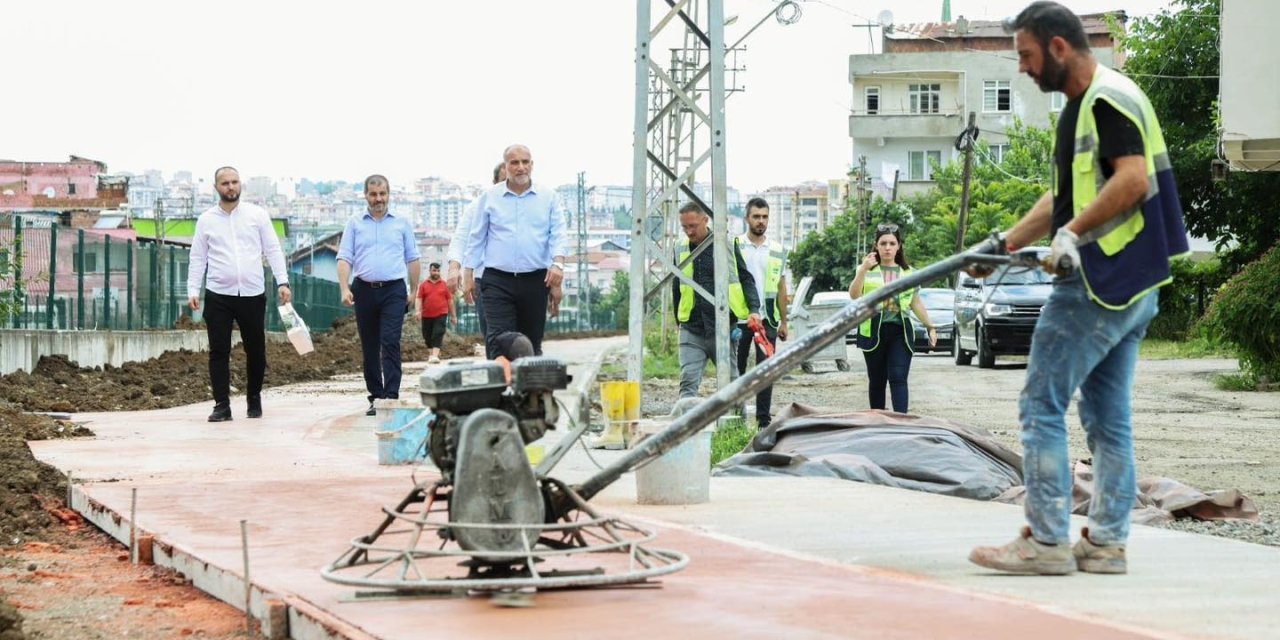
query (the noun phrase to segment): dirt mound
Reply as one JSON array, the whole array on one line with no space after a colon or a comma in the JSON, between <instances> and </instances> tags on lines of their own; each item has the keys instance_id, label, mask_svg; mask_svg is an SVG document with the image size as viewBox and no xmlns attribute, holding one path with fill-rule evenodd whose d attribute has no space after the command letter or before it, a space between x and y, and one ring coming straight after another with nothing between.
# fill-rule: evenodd
<instances>
[{"instance_id":1,"label":"dirt mound","mask_svg":"<svg viewBox=\"0 0 1280 640\"><path fill-rule=\"evenodd\" d=\"M34 459L25 441L94 435L88 429L44 416L25 414L12 405L0 405L0 542L5 546L17 544L40 533L55 522L54 514L61 513L58 501L66 492L66 479L57 470Z\"/></svg>"},{"instance_id":2,"label":"dirt mound","mask_svg":"<svg viewBox=\"0 0 1280 640\"><path fill-rule=\"evenodd\" d=\"M28 411L76 412L160 409L210 400L207 353L180 350L143 362L127 363L119 367L81 368L63 356L43 356L32 373L18 372L0 377L0 396ZM361 348L353 317L347 317L337 323L331 331L315 336L315 352L300 356L289 343L269 341L267 349L268 368L264 385L271 386L327 379L335 375L359 372L361 368ZM426 361L430 353L421 339L417 319L410 318L405 321L401 355L405 361ZM477 338L447 334L441 354L446 358L471 356ZM232 386L242 390L245 385L245 358L242 348L232 350Z\"/></svg>"}]
</instances>

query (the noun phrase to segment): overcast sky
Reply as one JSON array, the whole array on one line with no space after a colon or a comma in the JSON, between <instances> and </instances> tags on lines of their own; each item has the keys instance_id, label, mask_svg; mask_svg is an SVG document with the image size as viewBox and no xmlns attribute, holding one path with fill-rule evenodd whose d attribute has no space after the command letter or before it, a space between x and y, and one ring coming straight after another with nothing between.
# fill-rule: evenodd
<instances>
[{"instance_id":1,"label":"overcast sky","mask_svg":"<svg viewBox=\"0 0 1280 640\"><path fill-rule=\"evenodd\" d=\"M106 161L111 171L188 170L204 176L223 163L237 165L244 176L361 180L367 173L385 173L398 184L431 174L462 182L483 182L505 146L518 141L532 147L536 181L567 184L582 170L590 183L630 183L634 82L635 4L629 0L508 0L295 2L228 0L206 3L174 1L33 0L6 3L0 51L9 62L0 92L0 159L58 162L73 154ZM940 19L942 0L807 0L798 23L785 27L771 20L748 38L738 62L748 70L737 81L747 89L727 102L728 183L748 193L772 185L842 176L849 166L847 54L867 52L872 37L879 49L879 31L850 25L869 22L888 7L899 25ZM1027 5L1025 0L952 0L952 18L998 19ZM740 18L725 30L730 43L774 6L773 0L726 0L726 14ZM1079 14L1123 8L1132 16L1158 12L1168 0L1067 0Z\"/></svg>"}]
</instances>

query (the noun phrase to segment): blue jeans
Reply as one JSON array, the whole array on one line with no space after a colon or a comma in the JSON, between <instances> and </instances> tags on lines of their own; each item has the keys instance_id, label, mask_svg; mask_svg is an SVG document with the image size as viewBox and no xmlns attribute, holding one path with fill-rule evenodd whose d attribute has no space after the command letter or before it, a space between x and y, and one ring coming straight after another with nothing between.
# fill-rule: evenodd
<instances>
[{"instance_id":1,"label":"blue jeans","mask_svg":"<svg viewBox=\"0 0 1280 640\"><path fill-rule=\"evenodd\" d=\"M1058 280L1035 328L1024 387L1019 404L1024 453L1023 470L1026 489L1025 511L1035 539L1043 543L1069 544L1069 519L1072 508L1073 473L1068 454L1065 414L1075 390L1081 390L1079 413L1093 458L1095 489L1088 511L1090 539L1097 544L1123 544L1127 539L1136 486L1131 417L1131 396L1139 344L1157 311L1157 292L1152 292L1122 311L1111 311L1089 299L1082 278L1077 274Z\"/></svg>"}]
</instances>

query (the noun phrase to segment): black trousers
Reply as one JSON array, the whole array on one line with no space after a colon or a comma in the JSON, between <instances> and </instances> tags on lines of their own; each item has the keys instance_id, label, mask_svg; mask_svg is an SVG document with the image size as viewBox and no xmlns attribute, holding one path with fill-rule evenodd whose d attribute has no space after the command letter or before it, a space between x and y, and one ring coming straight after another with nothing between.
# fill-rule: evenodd
<instances>
[{"instance_id":1,"label":"black trousers","mask_svg":"<svg viewBox=\"0 0 1280 640\"><path fill-rule=\"evenodd\" d=\"M246 394L252 399L260 395L266 369L265 328L265 316L266 298L265 294L254 296L229 296L206 290L203 316L206 326L209 345L209 370L211 387L215 403L219 405L229 405L230 373L229 361L232 342L233 323L239 328L247 362L247 377Z\"/></svg>"},{"instance_id":2,"label":"black trousers","mask_svg":"<svg viewBox=\"0 0 1280 640\"><path fill-rule=\"evenodd\" d=\"M870 409L886 409L885 388L888 384L894 412L904 413L908 412L909 393L907 380L912 360L912 354L906 343L904 326L899 323L881 323L879 345L874 351L863 353L869 380L868 395Z\"/></svg>"},{"instance_id":3,"label":"black trousers","mask_svg":"<svg viewBox=\"0 0 1280 640\"><path fill-rule=\"evenodd\" d=\"M430 318L421 318L421 329L423 337L428 348L441 348L446 331L446 327L448 316L447 314Z\"/></svg>"},{"instance_id":4,"label":"black trousers","mask_svg":"<svg viewBox=\"0 0 1280 640\"><path fill-rule=\"evenodd\" d=\"M757 365L761 364L765 359L764 351L754 343L754 333L748 330L745 325L741 325L742 333L737 346L737 359L739 375L745 373L751 352L755 352ZM771 385L759 391L756 397L756 412L758 424L762 427L768 426L771 421L770 411L773 388ZM777 337L777 330L765 323L766 336L771 345L776 349Z\"/></svg>"},{"instance_id":5,"label":"black trousers","mask_svg":"<svg viewBox=\"0 0 1280 640\"><path fill-rule=\"evenodd\" d=\"M396 280L373 284L356 278L351 288L353 294L357 327L362 349L363 373L370 402L379 398L397 399L402 375L401 338L407 307L407 294L404 280Z\"/></svg>"},{"instance_id":6,"label":"black trousers","mask_svg":"<svg viewBox=\"0 0 1280 640\"><path fill-rule=\"evenodd\" d=\"M485 341L487 357L493 359L499 355L495 340L497 336L508 331L516 331L524 335L531 341L535 354L542 355L541 346L545 328L549 292L545 283L546 269L517 274L492 268L485 268L481 292L486 323Z\"/></svg>"}]
</instances>

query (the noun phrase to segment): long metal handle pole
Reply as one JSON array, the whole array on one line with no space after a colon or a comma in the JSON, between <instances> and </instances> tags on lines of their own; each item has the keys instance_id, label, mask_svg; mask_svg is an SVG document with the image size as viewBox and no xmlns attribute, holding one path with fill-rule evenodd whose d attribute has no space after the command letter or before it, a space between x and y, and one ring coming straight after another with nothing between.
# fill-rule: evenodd
<instances>
[{"instance_id":1,"label":"long metal handle pole","mask_svg":"<svg viewBox=\"0 0 1280 640\"><path fill-rule=\"evenodd\" d=\"M971 264L983 263L1002 264L1008 261L1007 257L993 255L996 249L996 241L986 240L973 248L916 271L857 299L806 335L721 389L675 421L663 431L646 439L637 447L574 489L582 498L588 500L627 472L672 449L700 431L730 409L771 384L837 339L843 340L847 333L874 314L881 304L905 291L925 284Z\"/></svg>"}]
</instances>

